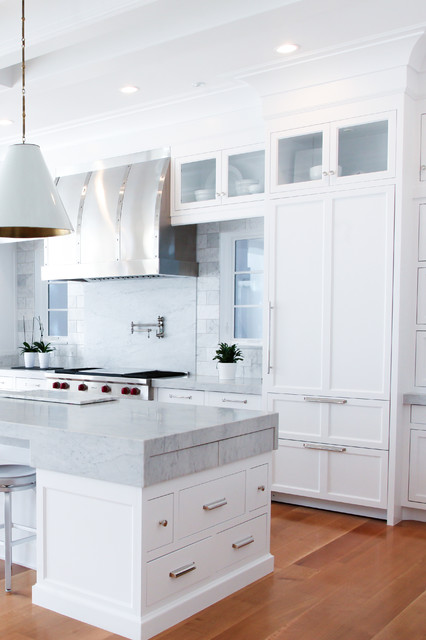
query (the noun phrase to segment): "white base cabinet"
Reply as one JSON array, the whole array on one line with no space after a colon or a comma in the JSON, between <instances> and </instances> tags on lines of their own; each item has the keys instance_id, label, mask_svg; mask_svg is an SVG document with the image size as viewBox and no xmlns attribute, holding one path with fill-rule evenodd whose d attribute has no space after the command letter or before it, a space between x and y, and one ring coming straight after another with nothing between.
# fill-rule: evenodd
<instances>
[{"instance_id":1,"label":"white base cabinet","mask_svg":"<svg viewBox=\"0 0 426 640\"><path fill-rule=\"evenodd\" d=\"M223 466L143 488L121 485L42 470L38 471L37 485L38 513L37 583L32 590L34 603L135 640L145 640L269 573L273 570L273 558L269 553L271 452Z\"/></svg>"},{"instance_id":2,"label":"white base cabinet","mask_svg":"<svg viewBox=\"0 0 426 640\"><path fill-rule=\"evenodd\" d=\"M410 436L410 459L409 482L409 501L426 504L426 431L422 430L411 429Z\"/></svg>"}]
</instances>

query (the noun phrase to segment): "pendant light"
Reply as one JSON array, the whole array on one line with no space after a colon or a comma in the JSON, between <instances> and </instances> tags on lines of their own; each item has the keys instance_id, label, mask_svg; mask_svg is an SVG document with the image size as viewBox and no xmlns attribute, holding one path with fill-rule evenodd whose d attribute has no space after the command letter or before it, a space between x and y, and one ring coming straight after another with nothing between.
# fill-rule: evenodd
<instances>
[{"instance_id":1,"label":"pendant light","mask_svg":"<svg viewBox=\"0 0 426 640\"><path fill-rule=\"evenodd\" d=\"M39 146L26 143L25 136L25 0L22 0L22 107L22 143L10 146L4 160L0 165L0 237L5 237L18 239L39 238L69 234L74 230L69 219L42 155Z\"/></svg>"}]
</instances>

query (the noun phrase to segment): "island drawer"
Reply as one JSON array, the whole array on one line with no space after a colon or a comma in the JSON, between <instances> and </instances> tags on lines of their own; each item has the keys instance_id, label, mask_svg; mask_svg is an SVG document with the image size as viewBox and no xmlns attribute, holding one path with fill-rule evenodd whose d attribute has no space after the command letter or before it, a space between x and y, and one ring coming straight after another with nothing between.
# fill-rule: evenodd
<instances>
[{"instance_id":1,"label":"island drawer","mask_svg":"<svg viewBox=\"0 0 426 640\"><path fill-rule=\"evenodd\" d=\"M173 503L174 495L171 493L147 501L145 509L146 523L144 531L146 543L146 550L151 551L165 545L170 544L173 540Z\"/></svg>"},{"instance_id":2,"label":"island drawer","mask_svg":"<svg viewBox=\"0 0 426 640\"><path fill-rule=\"evenodd\" d=\"M210 392L206 392L206 405L220 407L226 407L259 410L262 408L262 400L261 396L257 395L234 393L228 393L212 391Z\"/></svg>"},{"instance_id":3,"label":"island drawer","mask_svg":"<svg viewBox=\"0 0 426 640\"><path fill-rule=\"evenodd\" d=\"M268 465L265 464L249 469L247 479L247 507L249 511L251 511L265 506L270 499L270 493L268 483Z\"/></svg>"},{"instance_id":4,"label":"island drawer","mask_svg":"<svg viewBox=\"0 0 426 640\"><path fill-rule=\"evenodd\" d=\"M212 538L207 538L203 540L185 547L147 563L147 572L146 597L148 606L189 588L196 583L210 576L213 570L213 565L216 561L215 555L212 551Z\"/></svg>"},{"instance_id":5,"label":"island drawer","mask_svg":"<svg viewBox=\"0 0 426 640\"><path fill-rule=\"evenodd\" d=\"M264 554L267 550L268 533L267 530L267 515L264 514L237 526L228 529L218 534L216 538L217 548L217 552L215 556L215 566L218 571L238 562L245 560L250 557Z\"/></svg>"},{"instance_id":6,"label":"island drawer","mask_svg":"<svg viewBox=\"0 0 426 640\"><path fill-rule=\"evenodd\" d=\"M175 403L182 404L193 404L204 405L204 391L191 389L180 389L158 388L157 393L157 398L159 402Z\"/></svg>"},{"instance_id":7,"label":"island drawer","mask_svg":"<svg viewBox=\"0 0 426 640\"><path fill-rule=\"evenodd\" d=\"M179 537L188 536L241 515L245 512L245 471L240 472L184 489L179 492Z\"/></svg>"}]
</instances>

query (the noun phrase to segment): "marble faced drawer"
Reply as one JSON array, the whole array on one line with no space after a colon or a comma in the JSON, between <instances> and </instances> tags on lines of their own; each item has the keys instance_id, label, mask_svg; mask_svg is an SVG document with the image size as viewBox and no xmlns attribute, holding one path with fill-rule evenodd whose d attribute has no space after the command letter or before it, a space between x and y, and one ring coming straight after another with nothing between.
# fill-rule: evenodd
<instances>
[{"instance_id":1,"label":"marble faced drawer","mask_svg":"<svg viewBox=\"0 0 426 640\"><path fill-rule=\"evenodd\" d=\"M207 529L241 515L245 512L245 471L236 473L179 491L178 527L178 536L182 538Z\"/></svg>"}]
</instances>

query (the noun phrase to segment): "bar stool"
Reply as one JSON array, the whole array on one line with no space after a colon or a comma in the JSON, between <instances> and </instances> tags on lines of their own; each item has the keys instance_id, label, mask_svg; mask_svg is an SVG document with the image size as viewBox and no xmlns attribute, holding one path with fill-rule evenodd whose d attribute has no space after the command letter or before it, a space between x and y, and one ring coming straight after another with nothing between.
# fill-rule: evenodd
<instances>
[{"instance_id":1,"label":"bar stool","mask_svg":"<svg viewBox=\"0 0 426 640\"><path fill-rule=\"evenodd\" d=\"M35 532L35 528L25 526L13 523L12 519L11 498L11 493L36 487L36 469L29 466L16 464L0 464L0 492L4 493L4 524L0 525L0 529L4 529L5 532L4 541L0 539L0 543L4 545L5 549L5 591L11 591L12 546L27 542L36 538ZM14 541L12 538L12 528L24 531L29 532L29 535Z\"/></svg>"}]
</instances>

